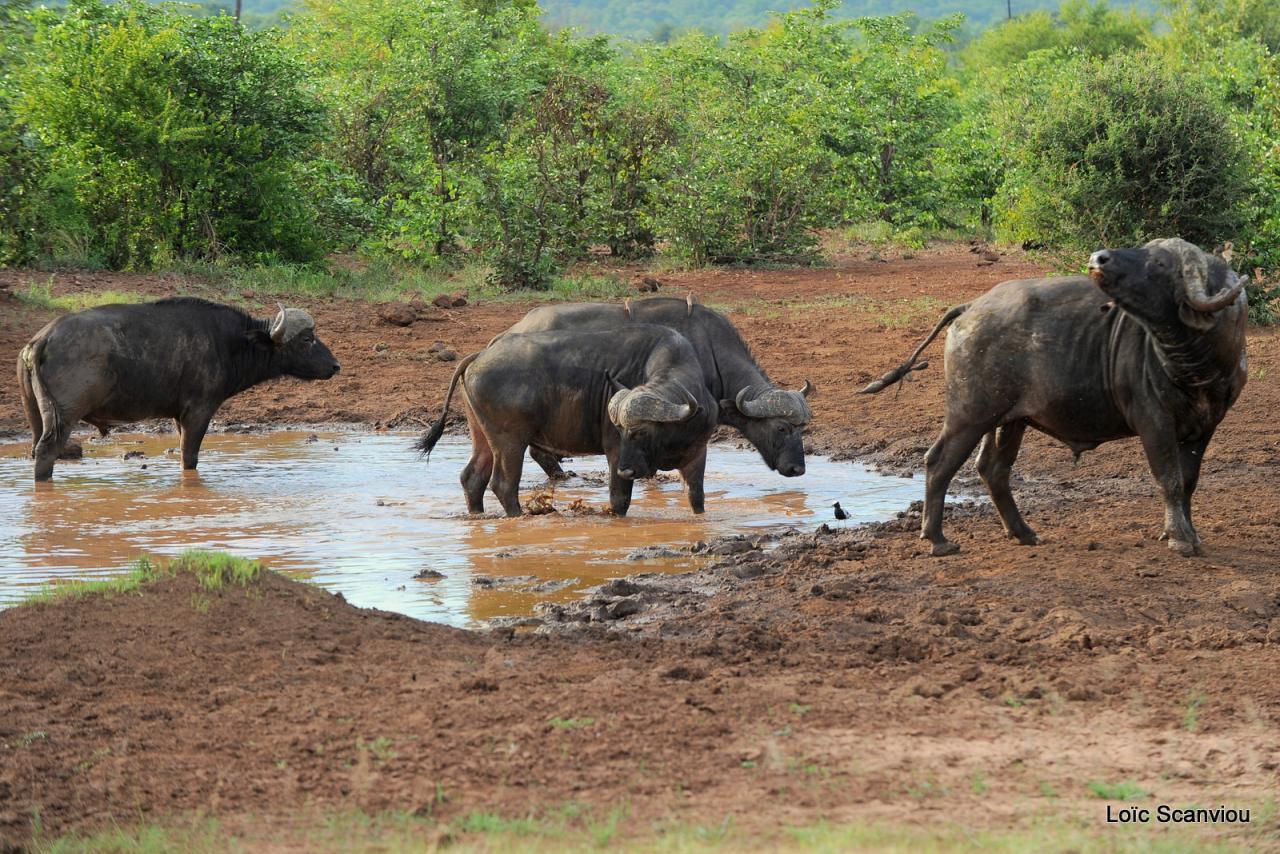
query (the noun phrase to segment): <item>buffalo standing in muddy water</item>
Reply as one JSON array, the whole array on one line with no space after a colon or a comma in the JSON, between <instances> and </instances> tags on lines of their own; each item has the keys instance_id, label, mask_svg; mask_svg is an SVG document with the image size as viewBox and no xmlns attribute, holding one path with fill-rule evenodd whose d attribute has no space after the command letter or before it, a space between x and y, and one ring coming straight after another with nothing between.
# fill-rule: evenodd
<instances>
[{"instance_id":1,"label":"buffalo standing in muddy water","mask_svg":"<svg viewBox=\"0 0 1280 854\"><path fill-rule=\"evenodd\" d=\"M1089 275L1004 282L971 303L951 309L905 364L861 390L872 394L902 379L941 330L954 321L946 340L945 365L947 408L942 434L928 452L922 538L930 540L934 556L959 551L942 533L944 495L953 476L982 440L977 465L1009 536L1031 546L1039 539L1022 518L1010 493L1009 478L1027 425L1066 443L1077 455L1107 441L1138 435L1165 500L1164 534L1171 549L1185 556L1200 552L1200 539L1191 523L1191 503L1205 450L1215 430L1246 382L1245 326L1247 309L1243 280L1221 260L1180 239L1153 240L1140 248L1101 250L1089 259Z\"/></svg>"},{"instance_id":2,"label":"buffalo standing in muddy water","mask_svg":"<svg viewBox=\"0 0 1280 854\"><path fill-rule=\"evenodd\" d=\"M644 323L613 331L580 333L559 331L504 335L484 350L463 360L452 376L441 417L414 447L428 455L441 437L453 392L462 383L473 446L472 456L461 476L469 512L482 513L484 489L490 486L509 517L522 515L518 490L525 450L533 445L555 455L606 454L610 468L610 510L622 517L629 508L634 480L649 477L661 470L679 469L688 487L689 504L696 514L703 512L706 445L716 424L717 404L702 384L696 356L690 343L671 329Z\"/></svg>"},{"instance_id":3,"label":"buffalo standing in muddy water","mask_svg":"<svg viewBox=\"0 0 1280 854\"><path fill-rule=\"evenodd\" d=\"M511 334L553 330L608 331L639 323L657 324L676 330L690 342L697 354L704 386L718 402L720 422L739 430L756 447L768 467L789 478L805 474L803 428L813 416L806 400L813 387L807 381L799 392L776 388L752 356L740 333L725 316L690 299L654 298L621 304L585 303L537 307L507 331ZM552 478L564 476L556 456L534 446L529 453Z\"/></svg>"},{"instance_id":4,"label":"buffalo standing in muddy water","mask_svg":"<svg viewBox=\"0 0 1280 854\"><path fill-rule=\"evenodd\" d=\"M281 308L273 320L255 319L239 309L194 298L177 297L139 305L108 305L64 316L45 326L21 351L18 361L18 378L24 407L33 433L34 480L50 480L54 465L74 426L83 419L105 434L114 426L152 418L173 418L179 427L183 469L196 469L202 441L213 415L227 398L267 380L287 375L303 379L329 379L341 369L330 350L316 338L314 321L304 310Z\"/></svg>"}]
</instances>

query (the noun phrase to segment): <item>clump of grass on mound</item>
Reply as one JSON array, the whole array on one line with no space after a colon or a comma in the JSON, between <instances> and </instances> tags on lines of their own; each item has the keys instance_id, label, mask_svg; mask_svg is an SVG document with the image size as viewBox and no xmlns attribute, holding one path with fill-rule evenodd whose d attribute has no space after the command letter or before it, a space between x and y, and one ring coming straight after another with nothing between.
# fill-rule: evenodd
<instances>
[{"instance_id":1,"label":"clump of grass on mound","mask_svg":"<svg viewBox=\"0 0 1280 854\"><path fill-rule=\"evenodd\" d=\"M145 584L162 578L186 574L192 574L203 589L213 591L232 585L244 587L256 581L264 570L260 563L222 553L189 550L168 561L156 561L149 557L139 558L125 574L105 580L83 581L77 580L50 585L29 597L25 603L46 603L95 595L107 597L135 592Z\"/></svg>"}]
</instances>

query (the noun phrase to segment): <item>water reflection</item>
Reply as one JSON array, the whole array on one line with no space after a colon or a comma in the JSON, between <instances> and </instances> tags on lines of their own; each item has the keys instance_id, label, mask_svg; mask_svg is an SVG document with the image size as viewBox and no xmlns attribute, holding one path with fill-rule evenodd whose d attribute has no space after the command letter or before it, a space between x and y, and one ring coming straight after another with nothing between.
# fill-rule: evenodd
<instances>
[{"instance_id":1,"label":"water reflection","mask_svg":"<svg viewBox=\"0 0 1280 854\"><path fill-rule=\"evenodd\" d=\"M216 549L264 560L274 568L341 591L350 602L458 625L471 625L495 616L527 613L536 601L573 598L576 589L643 569L681 570L695 564L690 556L633 562L627 556L641 546L682 545L727 534L831 521L830 502L839 499L854 516L847 524L888 517L918 496L914 481L879 476L855 465L811 459L803 479L785 479L764 469L755 451L716 446L709 453L706 514L697 518L688 511L678 480L642 483L625 520L600 514L607 504L603 459L573 460L567 467L585 476L555 487L551 500L562 513L518 519L466 517L457 476L470 452L466 438L445 438L428 464L416 458L407 435L282 432L263 435L218 434L206 438L199 474L181 471L175 436L124 435L87 443L83 462L60 461L52 486L34 488L26 444L0 446L0 606L51 580L103 576L120 571L140 554L173 555L187 548ZM521 498L546 485L537 467L527 461ZM471 583L479 575L500 580L485 588ZM527 588L577 579L552 591ZM501 579L523 579L516 590L504 588ZM414 578L425 569L444 574L434 579Z\"/></svg>"}]
</instances>

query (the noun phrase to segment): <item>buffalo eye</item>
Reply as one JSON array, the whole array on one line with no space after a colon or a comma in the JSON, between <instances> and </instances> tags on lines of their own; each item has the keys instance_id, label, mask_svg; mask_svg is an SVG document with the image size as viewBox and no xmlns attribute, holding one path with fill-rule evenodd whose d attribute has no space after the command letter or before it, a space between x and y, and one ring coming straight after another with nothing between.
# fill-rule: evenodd
<instances>
[{"instance_id":1,"label":"buffalo eye","mask_svg":"<svg viewBox=\"0 0 1280 854\"><path fill-rule=\"evenodd\" d=\"M781 424L777 429L779 433L785 434L790 432L789 425Z\"/></svg>"}]
</instances>

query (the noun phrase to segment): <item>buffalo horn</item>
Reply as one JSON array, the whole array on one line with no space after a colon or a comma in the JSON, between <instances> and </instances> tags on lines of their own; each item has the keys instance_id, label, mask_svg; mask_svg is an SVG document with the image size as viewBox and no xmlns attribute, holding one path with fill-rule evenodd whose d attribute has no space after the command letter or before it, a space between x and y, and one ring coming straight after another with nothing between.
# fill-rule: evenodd
<instances>
[{"instance_id":1,"label":"buffalo horn","mask_svg":"<svg viewBox=\"0 0 1280 854\"><path fill-rule=\"evenodd\" d=\"M1166 246L1181 256L1184 293L1187 305L1195 311L1203 313L1213 313L1226 308L1235 302L1247 281L1242 279L1233 271L1229 272L1227 289L1213 296L1207 294L1207 284L1209 276L1209 265L1207 257L1195 246L1179 239L1165 241Z\"/></svg>"}]
</instances>

